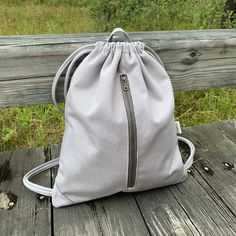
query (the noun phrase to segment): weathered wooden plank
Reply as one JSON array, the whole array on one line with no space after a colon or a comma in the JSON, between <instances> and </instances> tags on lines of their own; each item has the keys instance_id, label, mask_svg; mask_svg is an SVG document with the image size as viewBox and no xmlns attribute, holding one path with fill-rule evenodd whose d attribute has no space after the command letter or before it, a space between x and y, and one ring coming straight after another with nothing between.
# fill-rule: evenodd
<instances>
[{"instance_id":1,"label":"weathered wooden plank","mask_svg":"<svg viewBox=\"0 0 236 236\"><path fill-rule=\"evenodd\" d=\"M178 185L135 194L137 201L152 235L170 235L174 234L179 235L236 235L236 218L235 209L236 187L236 180L235 173L232 173L232 169L227 171L221 162L225 161L229 162L231 166L235 159L235 144L233 148L229 143L230 141L223 138L221 132L216 127L220 125L221 129L224 129L224 123L228 128L228 123L222 122L214 125L194 127L184 129L184 136L192 139L197 147L197 153L195 157L195 164L189 177L185 182ZM204 170L204 166L210 168L206 174ZM218 165L216 159L222 155L222 160L218 161ZM209 155L205 153L214 151L214 155ZM231 170L231 174L223 173ZM214 173L219 177L213 177L212 173ZM229 150L226 155L224 151ZM219 148L222 150L220 154ZM204 142L204 149L202 146Z\"/></svg>"},{"instance_id":2,"label":"weathered wooden plank","mask_svg":"<svg viewBox=\"0 0 236 236\"><path fill-rule=\"evenodd\" d=\"M16 236L41 235L51 235L51 205L49 200L45 198L40 200L36 195L24 187L22 181L23 175L28 171L37 165L44 162L46 158L44 152L44 148L36 148L38 149L26 150L22 150L10 152L0 153L0 219L0 235L8 236L18 235ZM50 174L44 173L35 180L44 185L50 185ZM8 197L12 203L12 208L8 207L9 201Z\"/></svg>"},{"instance_id":3,"label":"weathered wooden plank","mask_svg":"<svg viewBox=\"0 0 236 236\"><path fill-rule=\"evenodd\" d=\"M197 227L193 224L192 220L184 210L182 206L171 192L170 188L166 187L160 189L152 190L138 193L135 195L140 208L151 233L151 235L184 235L188 236L191 235L202 235L198 231Z\"/></svg>"},{"instance_id":4,"label":"weathered wooden plank","mask_svg":"<svg viewBox=\"0 0 236 236\"><path fill-rule=\"evenodd\" d=\"M174 48L178 48L177 43L178 45L187 46L185 42L190 42L194 40L203 40L207 44L209 41L214 40L216 41L221 40L235 38L235 30L229 29L210 29L206 30L190 30L156 31L134 32L129 32L129 35L132 41L140 41L152 43L156 44L157 39L159 42L158 49ZM0 46L32 45L39 44L43 45L52 44L67 44L68 42L73 43L87 44L96 42L97 41L102 41L107 39L110 33L81 33L79 34L68 34L36 35L9 36L0 36Z\"/></svg>"},{"instance_id":5,"label":"weathered wooden plank","mask_svg":"<svg viewBox=\"0 0 236 236\"><path fill-rule=\"evenodd\" d=\"M137 201L152 235L190 235L235 235L236 231L236 218L227 207L223 204L218 196L211 188L195 170L194 172L194 176L190 175L187 181L179 185L138 193L136 195Z\"/></svg>"},{"instance_id":6,"label":"weathered wooden plank","mask_svg":"<svg viewBox=\"0 0 236 236\"><path fill-rule=\"evenodd\" d=\"M236 143L236 121L234 120L230 120L226 122L218 122L214 124L220 131L224 135L230 140L234 143Z\"/></svg>"},{"instance_id":7,"label":"weathered wooden plank","mask_svg":"<svg viewBox=\"0 0 236 236\"><path fill-rule=\"evenodd\" d=\"M1 92L0 97L4 98L4 103L13 104L21 106L23 106L27 104L48 103L51 98L51 86L52 78L48 77L43 77L41 78L27 79L27 84L26 82L25 84L26 80L18 80L8 81L0 83L0 88ZM58 91L61 95L62 97L62 85ZM1 100L0 103L1 105Z\"/></svg>"},{"instance_id":8,"label":"weathered wooden plank","mask_svg":"<svg viewBox=\"0 0 236 236\"><path fill-rule=\"evenodd\" d=\"M175 90L180 90L199 89L217 87L232 86L236 86L236 29L230 30L213 30L179 31L155 32L131 33L131 39L142 41L153 48L161 57L171 78ZM51 103L51 83L56 71L65 58L73 51L84 44L93 43L107 38L108 34L100 33L96 34L60 35L25 36L9 37L0 37L0 107L29 104ZM62 92L59 90L59 97L62 101ZM42 96L43 90L45 94Z\"/></svg>"},{"instance_id":9,"label":"weathered wooden plank","mask_svg":"<svg viewBox=\"0 0 236 236\"><path fill-rule=\"evenodd\" d=\"M196 127L190 127L185 129L185 135L194 141L197 147L196 156L196 161L194 165L197 170L221 199L225 203L232 213L236 216L236 172L235 168L236 162L236 121L232 121L227 123L223 122L216 123L210 126L206 126L204 125Z\"/></svg>"},{"instance_id":10,"label":"weathered wooden plank","mask_svg":"<svg viewBox=\"0 0 236 236\"><path fill-rule=\"evenodd\" d=\"M93 201L92 201L63 208L53 209L54 223L53 222L55 235L76 235L87 236L94 235L92 236L101 235L119 236L124 235L139 235L141 236L150 235L134 198L133 195L123 193ZM59 148L58 146L52 146L52 158L58 157Z\"/></svg>"},{"instance_id":11,"label":"weathered wooden plank","mask_svg":"<svg viewBox=\"0 0 236 236\"><path fill-rule=\"evenodd\" d=\"M138 209L135 201L132 195L126 194L117 194L117 195L110 197L90 202L58 209L53 209L54 215L54 229L55 235L78 235L85 236L108 235L112 236L115 235L119 236L124 235L138 235L142 236L146 235L150 235L147 229L140 213Z\"/></svg>"}]
</instances>

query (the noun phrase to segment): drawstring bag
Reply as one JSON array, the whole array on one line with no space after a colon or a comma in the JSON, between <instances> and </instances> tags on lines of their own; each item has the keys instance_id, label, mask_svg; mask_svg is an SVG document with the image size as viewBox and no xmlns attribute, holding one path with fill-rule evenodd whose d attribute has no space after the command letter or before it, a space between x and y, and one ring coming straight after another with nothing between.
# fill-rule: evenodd
<instances>
[{"instance_id":1,"label":"drawstring bag","mask_svg":"<svg viewBox=\"0 0 236 236\"><path fill-rule=\"evenodd\" d=\"M160 59L154 51L141 42L132 42L126 32L117 27L111 34L107 42L98 42L94 44L81 47L69 56L60 67L53 82L52 91L53 100L57 108L64 113L65 123L65 129L59 159L52 160L33 169L25 175L23 181L25 186L33 191L46 196L52 196L52 203L55 208L83 202L114 194L121 191L126 192L133 192L146 190L179 183L187 179L187 171L192 165L195 148L190 141L182 137L177 137L176 126L174 118L174 100L171 82ZM47 169L60 164L53 189L44 187L31 182L30 178ZM57 85L62 73L65 74L64 83L65 111L60 108L56 99L55 93ZM184 165L178 146L178 140L185 142L190 148L190 156ZM125 41L115 43L112 36L117 33L122 33Z\"/></svg>"}]
</instances>

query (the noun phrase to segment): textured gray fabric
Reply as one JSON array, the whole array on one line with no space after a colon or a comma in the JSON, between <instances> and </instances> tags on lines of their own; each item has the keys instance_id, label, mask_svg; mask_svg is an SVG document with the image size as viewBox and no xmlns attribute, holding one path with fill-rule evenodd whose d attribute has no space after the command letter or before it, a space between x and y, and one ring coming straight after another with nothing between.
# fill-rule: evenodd
<instances>
[{"instance_id":1,"label":"textured gray fabric","mask_svg":"<svg viewBox=\"0 0 236 236\"><path fill-rule=\"evenodd\" d=\"M94 49L82 62L73 74L65 105L65 131L61 149L58 174L56 178L52 196L53 205L57 207L82 202L116 193L120 191L138 191L174 184L187 177L178 147L174 118L174 103L173 92L170 80L164 68L148 53L144 49L144 43L128 43L124 42L110 43L99 42ZM128 74L135 113L137 129L138 155L138 163L136 175L136 185L134 189L127 189L128 145L128 134L127 119L119 78L122 73Z\"/></svg>"}]
</instances>

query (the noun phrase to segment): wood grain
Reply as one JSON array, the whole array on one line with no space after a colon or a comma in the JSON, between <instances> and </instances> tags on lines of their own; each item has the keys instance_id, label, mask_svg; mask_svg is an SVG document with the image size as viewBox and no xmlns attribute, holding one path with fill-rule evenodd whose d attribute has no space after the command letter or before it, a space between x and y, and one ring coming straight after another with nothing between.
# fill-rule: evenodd
<instances>
[{"instance_id":1,"label":"wood grain","mask_svg":"<svg viewBox=\"0 0 236 236\"><path fill-rule=\"evenodd\" d=\"M236 232L236 218L222 202L218 196L214 193L208 185L197 172L194 172L195 176L190 175L186 182L177 185L149 191L145 192L141 192L136 194L137 201L144 216L146 222L152 235L195 235L201 235L205 236L210 235L215 235L219 236L224 235L234 236Z\"/></svg>"},{"instance_id":2,"label":"wood grain","mask_svg":"<svg viewBox=\"0 0 236 236\"><path fill-rule=\"evenodd\" d=\"M226 123L224 122L218 122L213 125L209 126L201 125L203 126L185 128L184 135L188 137L195 142L196 146L196 153L195 157L196 161L194 166L201 175L205 180L211 187L213 191L217 194L226 205L231 212L236 216L236 168L235 170L236 162L236 121L230 121Z\"/></svg>"},{"instance_id":3,"label":"wood grain","mask_svg":"<svg viewBox=\"0 0 236 236\"><path fill-rule=\"evenodd\" d=\"M0 192L7 194L11 197L14 204L13 208L8 210L0 208L0 235L9 236L15 235L19 236L34 235L51 235L51 206L50 199L45 198L41 199L34 193L28 190L23 186L22 179L25 173L31 169L49 159L45 155L44 148L38 148L36 149L22 150L10 152L0 153L0 166L2 167L0 170ZM44 173L34 179L34 180L43 185L50 186L50 173Z\"/></svg>"},{"instance_id":4,"label":"wood grain","mask_svg":"<svg viewBox=\"0 0 236 236\"><path fill-rule=\"evenodd\" d=\"M236 235L236 211L235 207L236 195L236 178L235 174L236 150L236 124L234 120L229 122L221 122L211 125L206 125L184 128L184 136L193 141L197 149L193 166L191 173L186 181L180 184L150 191L138 193L135 195L139 206L150 230L153 235L230 235ZM227 167L224 163L228 163Z\"/></svg>"},{"instance_id":5,"label":"wood grain","mask_svg":"<svg viewBox=\"0 0 236 236\"><path fill-rule=\"evenodd\" d=\"M130 33L132 40L136 40L143 41L157 52L163 61L172 81L175 90L203 89L207 88L232 86L236 86L236 29L228 30L205 30L183 31L146 32L134 33ZM96 33L94 34L64 35L44 35L28 36L0 37L0 107L4 107L29 104L51 103L51 86L52 80L56 72L60 65L70 53L83 45L106 40L108 33ZM58 94L60 101L63 101L62 95L61 84Z\"/></svg>"}]
</instances>

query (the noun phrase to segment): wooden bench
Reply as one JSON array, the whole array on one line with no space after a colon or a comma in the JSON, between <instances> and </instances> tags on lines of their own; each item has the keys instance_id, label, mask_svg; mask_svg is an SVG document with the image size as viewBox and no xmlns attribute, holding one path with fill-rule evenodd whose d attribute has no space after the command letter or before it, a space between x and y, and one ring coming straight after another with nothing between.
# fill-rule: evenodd
<instances>
[{"instance_id":1,"label":"wooden bench","mask_svg":"<svg viewBox=\"0 0 236 236\"><path fill-rule=\"evenodd\" d=\"M0 236L13 235L119 235L137 236L152 235L236 235L236 172L235 168L236 156L236 120L218 122L211 125L201 125L183 129L184 136L192 140L196 147L195 159L187 180L179 185L166 187L138 193L121 193L98 200L59 209L53 209L50 199L36 195L25 188L22 183L22 176L34 166L59 156L60 145L19 150L0 153L0 201L1 207L9 209L0 209ZM202 30L200 31L183 31L131 33L132 39L143 41L157 51L162 59L171 78L175 90L185 90L232 86L236 86L236 30ZM96 34L63 35L20 36L12 37L0 37L0 107L6 107L19 105L51 103L51 84L54 75L59 66L68 55L77 48L84 44L106 39L108 34L98 33ZM35 180L46 186L51 186L57 170L52 170L38 176ZM185 146L181 146L182 154L186 155L187 150ZM60 89L60 98L62 94Z\"/></svg>"}]
</instances>

